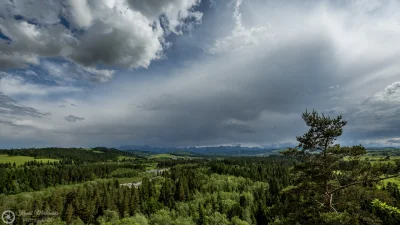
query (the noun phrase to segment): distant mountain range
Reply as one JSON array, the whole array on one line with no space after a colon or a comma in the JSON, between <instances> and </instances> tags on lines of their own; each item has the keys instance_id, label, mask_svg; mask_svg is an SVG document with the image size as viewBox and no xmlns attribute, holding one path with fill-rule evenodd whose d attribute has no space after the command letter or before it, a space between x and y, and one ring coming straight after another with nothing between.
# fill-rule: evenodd
<instances>
[{"instance_id":1,"label":"distant mountain range","mask_svg":"<svg viewBox=\"0 0 400 225\"><path fill-rule=\"evenodd\" d=\"M153 154L172 153L183 154L187 153L201 155L233 155L237 156L242 155L240 156L261 155L272 154L276 153L280 150L287 149L285 148L271 148L253 147L231 146L224 146L202 147L156 147L150 146L144 145L146 146L128 145L130 146L121 146L117 149L124 151L128 151L132 153L136 152L139 153L147 153Z\"/></svg>"},{"instance_id":2,"label":"distant mountain range","mask_svg":"<svg viewBox=\"0 0 400 225\"><path fill-rule=\"evenodd\" d=\"M142 146L138 145L127 145L118 147L119 150L124 151L138 155L161 154L167 153L175 155L188 156L225 156L249 156L264 155L277 154L281 151L290 147L294 147L289 145L286 147L243 147L239 145L233 146L223 146L201 147L157 147L145 145ZM366 147L366 149L370 151L385 150L394 150L399 149L394 147Z\"/></svg>"}]
</instances>

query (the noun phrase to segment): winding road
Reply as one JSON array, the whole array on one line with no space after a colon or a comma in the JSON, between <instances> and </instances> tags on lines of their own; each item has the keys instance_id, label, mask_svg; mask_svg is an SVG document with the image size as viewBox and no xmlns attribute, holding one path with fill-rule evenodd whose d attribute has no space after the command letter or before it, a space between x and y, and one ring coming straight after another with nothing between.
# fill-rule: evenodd
<instances>
[{"instance_id":1,"label":"winding road","mask_svg":"<svg viewBox=\"0 0 400 225\"><path fill-rule=\"evenodd\" d=\"M128 186L130 188L133 186L137 188L138 187L141 185L142 185L142 181L137 181L139 182L128 183L120 184L120 186ZM167 170L170 168L165 168L161 169L157 169L145 171L148 173L153 173L157 175L159 173Z\"/></svg>"}]
</instances>

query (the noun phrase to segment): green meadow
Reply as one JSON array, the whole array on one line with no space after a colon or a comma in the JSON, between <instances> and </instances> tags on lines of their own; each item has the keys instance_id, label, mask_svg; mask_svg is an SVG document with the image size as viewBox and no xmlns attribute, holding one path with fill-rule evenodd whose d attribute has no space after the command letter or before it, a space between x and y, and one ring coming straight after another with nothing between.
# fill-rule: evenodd
<instances>
[{"instance_id":1,"label":"green meadow","mask_svg":"<svg viewBox=\"0 0 400 225\"><path fill-rule=\"evenodd\" d=\"M385 158L387 157L382 155L377 155L376 153L372 154L371 153L367 153L366 155L360 157L360 160L367 161L373 164L378 163L395 163L396 160L400 160L400 156L390 156L389 158ZM348 157L345 157L344 160L348 160Z\"/></svg>"},{"instance_id":2,"label":"green meadow","mask_svg":"<svg viewBox=\"0 0 400 225\"><path fill-rule=\"evenodd\" d=\"M14 156L4 155L0 155L0 163L11 163L11 164L15 163L17 166L22 165L26 162L31 161L40 161L44 163L47 163L48 161L53 162L57 162L60 160L54 159L35 159L34 157L26 156Z\"/></svg>"},{"instance_id":3,"label":"green meadow","mask_svg":"<svg viewBox=\"0 0 400 225\"><path fill-rule=\"evenodd\" d=\"M136 158L135 157L125 156L117 156L117 160L119 161L126 160L135 160Z\"/></svg>"},{"instance_id":4,"label":"green meadow","mask_svg":"<svg viewBox=\"0 0 400 225\"><path fill-rule=\"evenodd\" d=\"M180 158L182 157L172 155L170 154L155 154L157 155L153 155L148 158L153 159L160 159L175 158Z\"/></svg>"}]
</instances>

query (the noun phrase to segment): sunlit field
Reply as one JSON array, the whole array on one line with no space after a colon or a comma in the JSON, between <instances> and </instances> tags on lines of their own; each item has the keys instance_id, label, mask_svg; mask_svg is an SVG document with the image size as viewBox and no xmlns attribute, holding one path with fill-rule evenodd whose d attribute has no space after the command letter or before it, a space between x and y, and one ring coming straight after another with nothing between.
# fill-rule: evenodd
<instances>
[{"instance_id":1,"label":"sunlit field","mask_svg":"<svg viewBox=\"0 0 400 225\"><path fill-rule=\"evenodd\" d=\"M30 161L34 161L46 163L49 162L59 162L59 160L55 159L35 159L34 157L26 156L16 156L0 155L0 163L11 163L11 164L15 163L16 165L17 166L22 165L27 162Z\"/></svg>"}]
</instances>

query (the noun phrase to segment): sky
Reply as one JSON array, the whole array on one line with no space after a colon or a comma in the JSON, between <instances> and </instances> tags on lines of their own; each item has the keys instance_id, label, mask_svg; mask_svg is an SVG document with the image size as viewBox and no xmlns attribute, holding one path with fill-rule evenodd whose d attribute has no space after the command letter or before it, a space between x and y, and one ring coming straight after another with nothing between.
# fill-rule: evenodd
<instances>
[{"instance_id":1,"label":"sky","mask_svg":"<svg viewBox=\"0 0 400 225\"><path fill-rule=\"evenodd\" d=\"M302 111L314 109L332 117L342 115L348 122L339 141L343 145L363 144L367 146L400 146L400 13L400 2L395 0L313 1L235 0L67 0L62 1L0 0L0 148L57 147L81 147L133 145L170 146L208 146L241 144L245 146L282 146L297 143L295 138L308 130L301 118Z\"/></svg>"}]
</instances>

